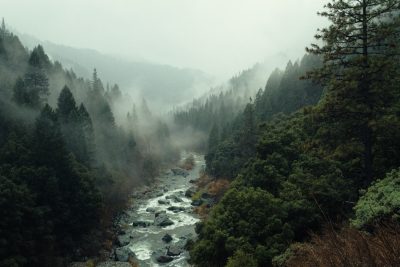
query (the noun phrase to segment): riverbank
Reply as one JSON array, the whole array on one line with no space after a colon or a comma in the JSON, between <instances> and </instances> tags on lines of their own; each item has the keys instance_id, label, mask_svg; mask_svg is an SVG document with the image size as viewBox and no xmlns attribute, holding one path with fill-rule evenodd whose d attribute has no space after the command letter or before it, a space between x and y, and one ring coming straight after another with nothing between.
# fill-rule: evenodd
<instances>
[{"instance_id":1,"label":"riverbank","mask_svg":"<svg viewBox=\"0 0 400 267\"><path fill-rule=\"evenodd\" d=\"M189 266L187 262L189 254L184 248L187 242L196 238L195 225L200 219L198 215L193 211L192 194L195 190L194 183L199 177L199 173L204 169L204 156L195 154L183 153L180 162L177 166L167 170L157 177L151 185L138 187L131 195L128 208L114 221L115 241L105 258L103 253L102 262L91 266L102 266L106 263L110 266L129 266L125 264L130 262L133 267L136 263L140 266ZM188 165L188 157L192 163Z\"/></svg>"}]
</instances>

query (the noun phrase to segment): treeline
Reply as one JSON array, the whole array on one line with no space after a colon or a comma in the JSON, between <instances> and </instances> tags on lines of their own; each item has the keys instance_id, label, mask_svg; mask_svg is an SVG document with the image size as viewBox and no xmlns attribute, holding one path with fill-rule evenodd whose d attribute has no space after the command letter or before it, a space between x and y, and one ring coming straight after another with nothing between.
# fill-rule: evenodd
<instances>
[{"instance_id":1,"label":"treeline","mask_svg":"<svg viewBox=\"0 0 400 267\"><path fill-rule=\"evenodd\" d=\"M214 124L226 126L244 109L250 98L254 97L258 90L265 82L265 73L266 65L257 63L251 68L243 71L233 77L225 84L211 89L209 94L203 97L193 100L193 102L180 108L176 108L172 113L174 122L180 131L188 128L204 135L204 139L199 141L194 149L205 151L207 147L207 136Z\"/></svg>"},{"instance_id":2,"label":"treeline","mask_svg":"<svg viewBox=\"0 0 400 267\"><path fill-rule=\"evenodd\" d=\"M119 118L121 125L117 124L113 109L123 97L117 85L104 87L95 70L91 81L77 77L72 70L64 70L60 62L52 62L39 45L31 51L27 51L16 36L7 30L3 20L0 30L0 181L0 266L65 266L70 259L97 253L102 247L103 235L112 222L112 218L124 205L132 187L140 183L149 182L156 175L161 163L171 161L177 157L177 153L171 144L168 127L156 117L148 114L146 118L141 118L142 113L137 114L134 120L131 113ZM147 122L147 128L141 128L140 120ZM146 112L151 113L147 107Z\"/></svg>"},{"instance_id":3,"label":"treeline","mask_svg":"<svg viewBox=\"0 0 400 267\"><path fill-rule=\"evenodd\" d=\"M275 71L271 76L266 87L227 127L216 123L210 132L208 152L206 156L208 174L216 179L230 179L231 186L219 203L212 208L207 219L197 226L198 240L190 246L191 262L198 266L395 266L399 264L397 251L392 249L398 244L398 217L399 199L398 188L400 160L400 90L398 80L400 76L399 55L399 17L400 1L331 1L320 14L332 21L330 26L321 30L316 36L321 45L314 44L308 51L311 55L306 56L299 65L289 64L285 72ZM311 244L300 244L311 240L310 232L319 233L324 228L328 228L321 237L314 235ZM340 225L347 225L341 232Z\"/></svg>"}]
</instances>

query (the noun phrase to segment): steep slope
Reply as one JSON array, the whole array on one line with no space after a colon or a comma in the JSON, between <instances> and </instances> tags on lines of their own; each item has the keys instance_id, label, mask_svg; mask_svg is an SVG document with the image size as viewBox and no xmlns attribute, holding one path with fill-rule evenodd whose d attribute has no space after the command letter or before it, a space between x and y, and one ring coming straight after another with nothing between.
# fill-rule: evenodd
<instances>
[{"instance_id":1,"label":"steep slope","mask_svg":"<svg viewBox=\"0 0 400 267\"><path fill-rule=\"evenodd\" d=\"M73 68L77 75L86 78L90 78L93 68L96 67L103 80L109 83L118 83L124 91L136 96L148 99L152 99L152 104L163 109L170 106L177 105L200 94L209 88L212 82L211 76L199 70L191 69L181 69L176 67L147 62L143 60L132 60L119 58L115 56L107 55L91 49L81 49L52 43L48 41L42 41L27 34L21 36L21 40L24 45L31 49L38 44L42 45L51 58L60 62L68 68Z\"/></svg>"}]
</instances>

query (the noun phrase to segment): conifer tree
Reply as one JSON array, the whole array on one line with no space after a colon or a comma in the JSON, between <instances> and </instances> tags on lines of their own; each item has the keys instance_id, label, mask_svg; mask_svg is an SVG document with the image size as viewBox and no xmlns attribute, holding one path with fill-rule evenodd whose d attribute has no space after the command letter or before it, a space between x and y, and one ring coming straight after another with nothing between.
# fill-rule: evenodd
<instances>
[{"instance_id":1,"label":"conifer tree","mask_svg":"<svg viewBox=\"0 0 400 267\"><path fill-rule=\"evenodd\" d=\"M0 31L0 36L3 40L9 33L6 27L4 18L2 18L2 21Z\"/></svg>"},{"instance_id":2,"label":"conifer tree","mask_svg":"<svg viewBox=\"0 0 400 267\"><path fill-rule=\"evenodd\" d=\"M25 93L29 96L23 104L25 104L33 108L41 108L46 101L49 94L49 82L47 77L45 73L45 67L47 67L49 63L48 58L45 54L42 47L39 46L33 50L30 56L28 69L24 77L24 89Z\"/></svg>"},{"instance_id":3,"label":"conifer tree","mask_svg":"<svg viewBox=\"0 0 400 267\"><path fill-rule=\"evenodd\" d=\"M220 140L219 135L219 128L217 124L215 123L214 123L209 135L208 144L208 149L209 151L214 150L216 149L218 144Z\"/></svg>"},{"instance_id":4,"label":"conifer tree","mask_svg":"<svg viewBox=\"0 0 400 267\"><path fill-rule=\"evenodd\" d=\"M75 100L70 90L66 85L62 90L59 96L57 106L57 110L58 116L61 120L65 122L69 120L70 120L72 115L77 112L77 109Z\"/></svg>"},{"instance_id":5,"label":"conifer tree","mask_svg":"<svg viewBox=\"0 0 400 267\"><path fill-rule=\"evenodd\" d=\"M312 44L311 48L307 48L308 52L318 55L322 55L324 63L322 68L309 73L308 77L327 85L327 95L324 105L324 111L331 120L335 123L335 127L344 127L343 132L350 133L347 137L359 140L363 147L363 160L364 184L368 184L374 176L373 164L374 158L374 145L377 139L373 126L385 112L393 99L391 95L397 79L398 68L399 22L398 13L400 9L400 0L333 0L325 6L326 10L318 14L329 19L332 24L328 27L321 30L314 37L323 44Z\"/></svg>"}]
</instances>

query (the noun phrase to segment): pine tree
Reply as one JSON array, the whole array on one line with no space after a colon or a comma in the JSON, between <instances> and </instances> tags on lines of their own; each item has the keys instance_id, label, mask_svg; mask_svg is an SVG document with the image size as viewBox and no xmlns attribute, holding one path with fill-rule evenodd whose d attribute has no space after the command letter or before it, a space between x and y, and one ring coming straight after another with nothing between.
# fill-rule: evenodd
<instances>
[{"instance_id":1,"label":"pine tree","mask_svg":"<svg viewBox=\"0 0 400 267\"><path fill-rule=\"evenodd\" d=\"M317 71L309 73L308 77L327 85L327 94L324 105L324 111L332 120L336 127L340 126L346 128L342 131L352 134L346 138L357 138L363 146L363 158L364 184L368 184L374 176L373 164L374 158L374 145L377 139L373 126L385 112L391 101L391 91L396 81L398 59L399 25L398 13L400 9L400 0L333 0L325 6L326 11L320 13L320 15L328 18L332 23L329 27L323 29L315 36L317 40L322 41L323 45L313 44L307 51L314 54L323 56L324 66Z\"/></svg>"},{"instance_id":2,"label":"pine tree","mask_svg":"<svg viewBox=\"0 0 400 267\"><path fill-rule=\"evenodd\" d=\"M80 123L81 124L85 140L85 145L87 159L86 157L83 161L83 162L88 164L89 166L94 164L95 162L95 137L92 120L88 112L83 104L82 103L79 107L78 111Z\"/></svg>"},{"instance_id":3,"label":"pine tree","mask_svg":"<svg viewBox=\"0 0 400 267\"><path fill-rule=\"evenodd\" d=\"M68 122L70 120L74 113L77 113L77 109L75 100L70 90L67 86L64 86L59 96L57 106L57 113L60 120L64 122Z\"/></svg>"},{"instance_id":4,"label":"pine tree","mask_svg":"<svg viewBox=\"0 0 400 267\"><path fill-rule=\"evenodd\" d=\"M220 140L219 128L217 124L215 123L214 123L210 132L208 140L208 151L211 151L215 150Z\"/></svg>"},{"instance_id":5,"label":"pine tree","mask_svg":"<svg viewBox=\"0 0 400 267\"><path fill-rule=\"evenodd\" d=\"M99 93L103 94L104 92L104 87L100 79L98 78L97 71L98 70L94 69L92 77L91 86L92 84L92 89L95 93Z\"/></svg>"},{"instance_id":6,"label":"pine tree","mask_svg":"<svg viewBox=\"0 0 400 267\"><path fill-rule=\"evenodd\" d=\"M40 166L42 165L50 167L55 168L57 172L61 173L65 171L65 167L67 164L67 152L65 148L65 143L61 131L60 125L58 121L56 113L47 103L42 110L39 116L36 121L35 125L35 129L33 138L34 150L36 164Z\"/></svg>"},{"instance_id":7,"label":"pine tree","mask_svg":"<svg viewBox=\"0 0 400 267\"><path fill-rule=\"evenodd\" d=\"M13 99L17 104L22 105L29 102L29 95L27 94L25 85L24 80L20 77L18 77L14 86L13 91Z\"/></svg>"},{"instance_id":8,"label":"pine tree","mask_svg":"<svg viewBox=\"0 0 400 267\"><path fill-rule=\"evenodd\" d=\"M49 82L44 69L46 67L50 64L47 56L44 52L42 47L38 45L32 52L29 59L29 64L28 69L24 77L24 82L25 86L24 88L25 92L28 96L28 99L25 99L25 102L20 104L24 104L33 108L41 108L46 101L49 94Z\"/></svg>"},{"instance_id":9,"label":"pine tree","mask_svg":"<svg viewBox=\"0 0 400 267\"><path fill-rule=\"evenodd\" d=\"M148 106L147 102L145 98L143 98L142 101L141 107L141 111L143 116L146 120L151 118L152 116L152 114Z\"/></svg>"},{"instance_id":10,"label":"pine tree","mask_svg":"<svg viewBox=\"0 0 400 267\"><path fill-rule=\"evenodd\" d=\"M256 139L256 130L255 125L254 108L252 103L248 103L243 113L243 123L242 128L239 132L239 137L238 135L239 143L239 148L244 158L248 158L254 155L255 151Z\"/></svg>"},{"instance_id":11,"label":"pine tree","mask_svg":"<svg viewBox=\"0 0 400 267\"><path fill-rule=\"evenodd\" d=\"M6 27L4 18L2 18L2 21L0 31L0 38L4 39L9 33Z\"/></svg>"}]
</instances>

